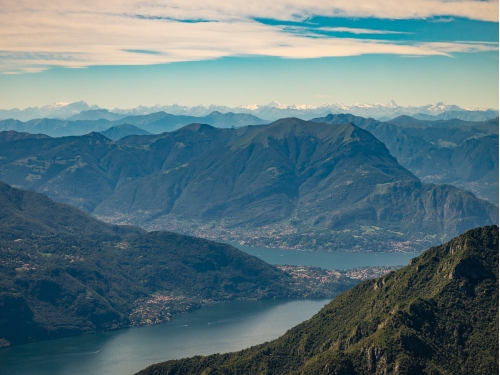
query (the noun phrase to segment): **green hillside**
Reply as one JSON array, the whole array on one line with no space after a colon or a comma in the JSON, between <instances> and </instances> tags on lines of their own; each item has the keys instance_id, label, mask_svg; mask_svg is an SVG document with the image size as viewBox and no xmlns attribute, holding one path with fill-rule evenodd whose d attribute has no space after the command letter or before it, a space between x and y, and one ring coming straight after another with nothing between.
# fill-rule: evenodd
<instances>
[{"instance_id":1,"label":"green hillside","mask_svg":"<svg viewBox=\"0 0 500 375\"><path fill-rule=\"evenodd\" d=\"M276 340L234 353L171 361L151 366L137 374L144 375L235 374L327 374L350 375L389 374L425 374L429 375L498 374L498 287L498 269L499 247L498 227L490 226L471 230L443 245L431 248L410 262L407 267L374 280L367 281L341 294L311 319L293 328Z\"/></svg>"},{"instance_id":2,"label":"green hillside","mask_svg":"<svg viewBox=\"0 0 500 375\"><path fill-rule=\"evenodd\" d=\"M330 297L356 283L345 277L338 277L325 288L315 287L229 245L167 232L146 232L139 228L105 224L70 206L55 202L38 193L18 190L0 182L0 319L0 347L32 341L118 328L133 325L157 323L169 321L173 315L213 302L243 298L255 299L301 297Z\"/></svg>"}]
</instances>

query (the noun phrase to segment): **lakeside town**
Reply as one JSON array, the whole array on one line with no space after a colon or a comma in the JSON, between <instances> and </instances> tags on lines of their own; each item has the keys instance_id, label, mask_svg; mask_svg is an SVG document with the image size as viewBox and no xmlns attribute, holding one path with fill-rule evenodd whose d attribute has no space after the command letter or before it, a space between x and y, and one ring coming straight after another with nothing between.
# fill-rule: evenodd
<instances>
[{"instance_id":1,"label":"lakeside town","mask_svg":"<svg viewBox=\"0 0 500 375\"><path fill-rule=\"evenodd\" d=\"M277 265L276 267L290 276L288 283L293 292L289 295L280 296L279 298L333 298L340 293L365 280L379 277L389 272L396 270L401 266L362 267L344 270L328 270L316 267L289 265ZM159 292L149 296L139 298L134 302L132 311L129 315L129 321L132 326L156 324L171 321L174 316L180 314L199 309L204 306L227 301L203 298L199 296L189 297L182 295L173 295L168 292ZM47 249L42 249L30 238L6 241L0 248L2 255L0 262L0 267L14 275L34 277L40 270L45 261L54 257L69 265L78 262L84 262L83 256L75 254L63 254L55 255ZM123 250L130 248L127 241L120 241L113 246Z\"/></svg>"},{"instance_id":2,"label":"lakeside town","mask_svg":"<svg viewBox=\"0 0 500 375\"><path fill-rule=\"evenodd\" d=\"M347 270L327 270L316 267L302 266L278 265L277 267L291 276L291 284L295 293L294 298L333 298L341 292L365 280L379 277L402 267L400 266L363 267ZM216 300L197 297L191 298L181 295L173 295L156 293L151 296L137 299L134 304L134 308L129 317L131 325L144 325L157 324L171 321L175 315L197 310L203 306L224 302Z\"/></svg>"},{"instance_id":3,"label":"lakeside town","mask_svg":"<svg viewBox=\"0 0 500 375\"><path fill-rule=\"evenodd\" d=\"M163 215L150 222L143 223L145 228L150 231L165 230L207 239L219 242L239 243L246 246L299 250L323 251L362 252L381 252L402 253L422 251L436 242L436 238L432 236L417 237L410 239L403 239L402 233L388 230L375 226L369 226L361 225L356 229L333 230L321 229L302 232L288 221L257 227L226 227L216 222L206 223L194 221L179 220L168 215ZM102 220L116 224L136 224L134 216L127 216L121 215L116 217L98 217Z\"/></svg>"}]
</instances>

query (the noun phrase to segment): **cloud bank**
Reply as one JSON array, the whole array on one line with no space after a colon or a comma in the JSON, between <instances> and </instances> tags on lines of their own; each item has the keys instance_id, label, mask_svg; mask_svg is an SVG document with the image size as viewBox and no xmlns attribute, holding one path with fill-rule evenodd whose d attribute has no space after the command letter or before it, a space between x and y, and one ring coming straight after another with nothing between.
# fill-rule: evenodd
<instances>
[{"instance_id":1,"label":"cloud bank","mask_svg":"<svg viewBox=\"0 0 500 375\"><path fill-rule=\"evenodd\" d=\"M498 50L498 46L487 43L408 43L289 32L286 27L259 23L257 19L268 19L303 22L315 15L334 17L372 17L390 19L421 18L441 16L461 17L487 21L498 21L498 1L399 0L367 1L330 0L313 2L304 0L248 1L205 1L183 0L163 1L111 0L107 1L43 0L3 0L0 16L0 73L38 72L53 66L76 68L97 65L142 65L213 59L230 56L260 55L287 58L311 58L373 54L394 54L408 56L445 55L456 52L472 52ZM337 32L360 34L391 34L391 30L376 30L337 28Z\"/></svg>"}]
</instances>

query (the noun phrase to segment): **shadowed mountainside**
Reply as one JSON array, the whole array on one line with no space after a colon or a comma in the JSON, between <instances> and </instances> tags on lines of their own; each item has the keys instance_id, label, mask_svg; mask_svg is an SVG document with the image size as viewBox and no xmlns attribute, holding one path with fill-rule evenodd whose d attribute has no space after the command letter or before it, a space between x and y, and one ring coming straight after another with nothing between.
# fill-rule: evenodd
<instances>
[{"instance_id":1,"label":"shadowed mountainside","mask_svg":"<svg viewBox=\"0 0 500 375\"><path fill-rule=\"evenodd\" d=\"M4 183L0 183L0 313L0 347L32 341L119 328L132 325L157 323L168 321L175 315L213 302L243 298L255 299L301 297L331 297L357 282L341 276L323 290L313 290L309 285L274 267L229 245L167 232L146 232L136 227L105 224L70 206L53 201L41 194L12 188Z\"/></svg>"},{"instance_id":2,"label":"shadowed mountainside","mask_svg":"<svg viewBox=\"0 0 500 375\"><path fill-rule=\"evenodd\" d=\"M290 118L277 121L269 125L249 126L237 129L218 129L208 125L192 124L174 132L151 136L130 136L114 142L97 133L76 137L21 140L3 143L0 162L2 180L18 187L40 191L57 200L77 206L109 222L137 224L150 229L164 229L216 239L245 241L254 245L325 249L370 250L398 250L421 249L476 226L497 223L498 212L496 207L452 186L422 184L418 178L400 165L383 144L370 133L350 123L337 125L323 124Z\"/></svg>"}]
</instances>

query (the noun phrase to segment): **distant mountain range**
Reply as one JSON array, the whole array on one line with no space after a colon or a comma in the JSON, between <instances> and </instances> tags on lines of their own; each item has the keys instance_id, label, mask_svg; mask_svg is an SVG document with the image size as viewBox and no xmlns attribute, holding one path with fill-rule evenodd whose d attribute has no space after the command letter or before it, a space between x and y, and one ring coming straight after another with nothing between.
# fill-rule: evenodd
<instances>
[{"instance_id":1,"label":"distant mountain range","mask_svg":"<svg viewBox=\"0 0 500 375\"><path fill-rule=\"evenodd\" d=\"M116 121L126 117L125 115L111 112L106 109L90 109L88 110L82 111L78 113L66 118L66 120L70 121L87 120L103 120L101 119L112 121ZM48 116L43 116L46 117Z\"/></svg>"},{"instance_id":2,"label":"distant mountain range","mask_svg":"<svg viewBox=\"0 0 500 375\"><path fill-rule=\"evenodd\" d=\"M421 120L433 121L444 120L458 119L459 120L475 122L481 122L498 117L498 111L491 110L481 111L470 110L466 111L461 110L459 111L454 110L450 111L443 112L437 115L431 115L419 113L412 115L413 118Z\"/></svg>"},{"instance_id":3,"label":"distant mountain range","mask_svg":"<svg viewBox=\"0 0 500 375\"><path fill-rule=\"evenodd\" d=\"M144 115L128 116L114 122L116 125L127 124L134 125L153 134L159 134L168 131L172 131L186 125L194 123L205 124L221 128L239 127L249 125L260 125L269 123L270 122L249 114L235 113L230 112L224 113L216 111L202 117L169 114L162 111Z\"/></svg>"},{"instance_id":4,"label":"distant mountain range","mask_svg":"<svg viewBox=\"0 0 500 375\"><path fill-rule=\"evenodd\" d=\"M201 374L234 375L258 374L347 375L390 374L411 375L424 374L429 375L448 374L461 375L498 373L498 284L499 240L498 227L490 226L469 231L446 244L430 249L411 261L407 267L374 280L366 281L341 294L310 319L291 329L280 338L236 352L181 359L152 365L136 375L190 375Z\"/></svg>"},{"instance_id":5,"label":"distant mountain range","mask_svg":"<svg viewBox=\"0 0 500 375\"><path fill-rule=\"evenodd\" d=\"M95 105L90 106L81 100L80 102L59 102L49 105L41 107L29 107L22 110L16 108L8 110L0 109L0 119L16 119L22 121L26 121L34 119L47 118L59 118L64 119L78 114L83 111L96 110L101 109Z\"/></svg>"},{"instance_id":6,"label":"distant mountain range","mask_svg":"<svg viewBox=\"0 0 500 375\"><path fill-rule=\"evenodd\" d=\"M274 267L229 245L166 232L146 232L136 227L109 225L94 219L76 208L54 202L42 194L19 190L0 183L0 296L0 348L15 344L137 325L169 321L173 315L197 308L205 304L227 300L246 298L255 299L317 296L330 297L356 283L349 279L344 283L340 280L326 294L319 290L310 290L305 283Z\"/></svg>"},{"instance_id":7,"label":"distant mountain range","mask_svg":"<svg viewBox=\"0 0 500 375\"><path fill-rule=\"evenodd\" d=\"M207 124L221 128L230 127L239 127L247 125L261 125L269 122L249 114L242 114L213 112L206 116L201 117L178 115L173 115L163 112L158 112L145 115L128 116L112 121L108 119L96 119L95 111L107 118L114 118L112 113L105 111L100 110L83 112L66 120L45 118L31 120L24 122L12 119L0 120L0 130L14 130L20 132L28 132L32 134L45 134L54 137L82 135L92 132L107 132L111 134L109 129L125 125L129 126L126 132L122 126L122 135L133 135L158 134L173 131L183 126L193 123L200 123ZM120 133L115 133L115 138Z\"/></svg>"},{"instance_id":8,"label":"distant mountain range","mask_svg":"<svg viewBox=\"0 0 500 375\"><path fill-rule=\"evenodd\" d=\"M351 123L331 124L312 122L292 118L280 120L268 125L248 126L236 129L218 129L208 125L192 124L175 131L159 135L131 136L115 142L97 133L77 137L41 138L20 135L9 141L3 141L0 153L0 178L9 184L42 192L56 200L71 204L110 222L138 224L150 229L164 229L211 238L243 241L256 245L336 250L379 251L417 250L444 240L476 226L498 223L498 207L477 198L472 194L449 185L427 185L398 163L383 143L367 131ZM5 137L12 139L12 133L0 133L0 140Z\"/></svg>"},{"instance_id":9,"label":"distant mountain range","mask_svg":"<svg viewBox=\"0 0 500 375\"><path fill-rule=\"evenodd\" d=\"M374 119L350 115L330 115L325 117L313 119L312 121L332 124L343 124L350 122L367 130L384 143L391 153L401 165L408 169L425 183L450 184L473 192L480 197L486 199L498 205L499 179L499 122L498 118L482 122L467 122L459 119L426 121L407 116L401 116L386 122L381 122Z\"/></svg>"},{"instance_id":10,"label":"distant mountain range","mask_svg":"<svg viewBox=\"0 0 500 375\"><path fill-rule=\"evenodd\" d=\"M56 118L72 120L96 120L103 119L114 121L124 117L146 115L159 112L164 112L175 115L202 117L209 115L214 112L226 113L230 112L238 114L243 113L250 114L269 121L287 117L295 117L307 120L314 117L326 116L331 113L350 113L358 116L371 117L381 120L388 120L401 115L408 115L427 120L457 118L469 121L485 121L498 116L498 110L481 108L473 109L464 109L454 105L439 103L422 106L399 106L393 101L386 104L356 104L352 105L336 104L325 104L320 106L304 105L285 105L274 101L265 105L245 105L233 107L213 105L205 106L200 105L191 107L178 105L156 105L151 107L141 106L130 109L122 109L116 108L109 111L95 106L89 106L85 102L65 103L57 103L39 108L0 110L0 119L15 119L23 121L42 118ZM432 118L428 116L438 116L438 118Z\"/></svg>"}]
</instances>

